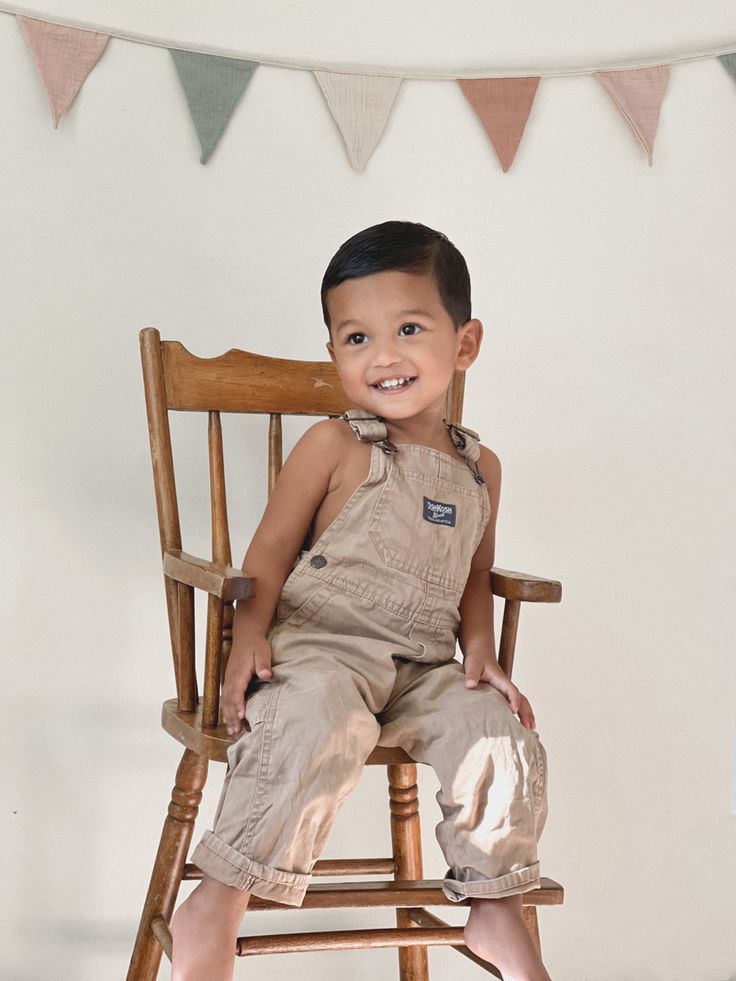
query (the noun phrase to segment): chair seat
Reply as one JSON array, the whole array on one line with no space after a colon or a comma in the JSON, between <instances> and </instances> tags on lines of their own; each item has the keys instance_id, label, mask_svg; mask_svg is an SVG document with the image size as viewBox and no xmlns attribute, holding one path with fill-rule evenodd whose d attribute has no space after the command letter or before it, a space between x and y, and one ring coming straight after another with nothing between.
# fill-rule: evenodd
<instances>
[{"instance_id":1,"label":"chair seat","mask_svg":"<svg viewBox=\"0 0 736 981\"><path fill-rule=\"evenodd\" d=\"M176 699L169 699L162 704L162 725L165 730L187 748L199 755L205 755L210 761L227 762L227 749L239 737L229 735L225 726L221 724L213 728L202 726L202 702L201 698L196 711L184 711L180 710ZM403 749L375 747L366 761L366 765L384 765L413 763L415 762Z\"/></svg>"}]
</instances>

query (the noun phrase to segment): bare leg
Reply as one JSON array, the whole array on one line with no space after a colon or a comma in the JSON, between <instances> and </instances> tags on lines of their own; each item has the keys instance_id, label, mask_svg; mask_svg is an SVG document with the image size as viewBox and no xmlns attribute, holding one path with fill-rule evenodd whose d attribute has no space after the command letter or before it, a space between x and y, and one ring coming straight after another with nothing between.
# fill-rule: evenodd
<instances>
[{"instance_id":1,"label":"bare leg","mask_svg":"<svg viewBox=\"0 0 736 981\"><path fill-rule=\"evenodd\" d=\"M521 914L522 898L521 893L499 898L472 898L471 910L464 932L466 945L473 953L497 966L502 973L505 981L552 981L543 964Z\"/></svg>"},{"instance_id":2,"label":"bare leg","mask_svg":"<svg viewBox=\"0 0 736 981\"><path fill-rule=\"evenodd\" d=\"M175 912L171 922L172 942L172 981L232 981L234 968L235 944L243 915L247 908L251 893L226 885L205 875L201 882Z\"/></svg>"}]
</instances>

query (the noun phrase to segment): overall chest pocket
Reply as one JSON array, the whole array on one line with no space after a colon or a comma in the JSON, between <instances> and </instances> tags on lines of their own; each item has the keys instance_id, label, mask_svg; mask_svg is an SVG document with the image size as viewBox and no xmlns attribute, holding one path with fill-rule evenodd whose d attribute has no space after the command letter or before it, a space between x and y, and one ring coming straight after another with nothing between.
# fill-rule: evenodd
<instances>
[{"instance_id":1,"label":"overall chest pocket","mask_svg":"<svg viewBox=\"0 0 736 981\"><path fill-rule=\"evenodd\" d=\"M423 581L461 591L467 580L472 557L482 534L483 511L477 490L461 487L452 482L395 467L389 473L373 512L369 528L369 536L386 567L415 576Z\"/></svg>"}]
</instances>

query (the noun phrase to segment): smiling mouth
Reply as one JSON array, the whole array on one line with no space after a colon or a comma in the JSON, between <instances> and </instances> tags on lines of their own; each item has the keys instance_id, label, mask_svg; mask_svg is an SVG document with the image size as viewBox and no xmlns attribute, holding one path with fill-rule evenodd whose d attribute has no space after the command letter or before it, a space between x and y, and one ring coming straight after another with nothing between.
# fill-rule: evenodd
<instances>
[{"instance_id":1,"label":"smiling mouth","mask_svg":"<svg viewBox=\"0 0 736 981\"><path fill-rule=\"evenodd\" d=\"M373 384L371 387L380 392L385 393L393 393L405 390L416 380L415 376L387 380L381 383Z\"/></svg>"}]
</instances>

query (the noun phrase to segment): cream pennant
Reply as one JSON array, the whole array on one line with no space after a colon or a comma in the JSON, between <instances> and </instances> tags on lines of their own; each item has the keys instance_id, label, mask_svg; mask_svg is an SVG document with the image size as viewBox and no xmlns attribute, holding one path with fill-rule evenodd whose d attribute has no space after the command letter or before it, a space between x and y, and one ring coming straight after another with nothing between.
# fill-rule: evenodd
<instances>
[{"instance_id":1,"label":"cream pennant","mask_svg":"<svg viewBox=\"0 0 736 981\"><path fill-rule=\"evenodd\" d=\"M506 77L477 79L457 79L458 84L478 116L493 145L504 172L508 171L514 159L528 119L539 83L539 77Z\"/></svg>"},{"instance_id":2,"label":"cream pennant","mask_svg":"<svg viewBox=\"0 0 736 981\"><path fill-rule=\"evenodd\" d=\"M394 76L360 75L320 71L313 71L344 140L350 162L354 169L363 171L384 130L402 79Z\"/></svg>"},{"instance_id":3,"label":"cream pennant","mask_svg":"<svg viewBox=\"0 0 736 981\"><path fill-rule=\"evenodd\" d=\"M736 52L720 55L719 58L720 62L733 79L736 81Z\"/></svg>"},{"instance_id":4,"label":"cream pennant","mask_svg":"<svg viewBox=\"0 0 736 981\"><path fill-rule=\"evenodd\" d=\"M646 152L651 167L653 159L653 146L658 124L661 106L670 75L670 65L663 65L625 71L595 72L593 74L607 90Z\"/></svg>"},{"instance_id":5,"label":"cream pennant","mask_svg":"<svg viewBox=\"0 0 736 981\"><path fill-rule=\"evenodd\" d=\"M71 106L87 76L99 59L109 40L110 35L63 26L24 16L16 17L45 88L51 109L54 128L58 128L59 119Z\"/></svg>"},{"instance_id":6,"label":"cream pennant","mask_svg":"<svg viewBox=\"0 0 736 981\"><path fill-rule=\"evenodd\" d=\"M213 152L237 104L247 87L257 66L257 62L235 59L176 49L169 49L187 100L191 116L198 136L202 151L200 161L203 165Z\"/></svg>"}]
</instances>

